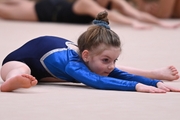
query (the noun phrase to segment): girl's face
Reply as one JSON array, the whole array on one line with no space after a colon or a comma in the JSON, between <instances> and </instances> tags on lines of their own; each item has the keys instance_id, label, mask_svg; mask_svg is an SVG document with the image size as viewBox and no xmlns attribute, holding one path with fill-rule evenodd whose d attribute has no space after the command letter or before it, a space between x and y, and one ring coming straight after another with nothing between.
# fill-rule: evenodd
<instances>
[{"instance_id":1,"label":"girl's face","mask_svg":"<svg viewBox=\"0 0 180 120\"><path fill-rule=\"evenodd\" d=\"M82 57L86 64L92 72L93 72L100 75L104 76L108 76L112 71L115 67L115 63L120 54L120 48L112 47L107 47L107 49L103 50L104 51L99 54L95 54L101 46L101 45L96 49L91 51L85 50L85 52L84 56L82 52Z\"/></svg>"}]
</instances>

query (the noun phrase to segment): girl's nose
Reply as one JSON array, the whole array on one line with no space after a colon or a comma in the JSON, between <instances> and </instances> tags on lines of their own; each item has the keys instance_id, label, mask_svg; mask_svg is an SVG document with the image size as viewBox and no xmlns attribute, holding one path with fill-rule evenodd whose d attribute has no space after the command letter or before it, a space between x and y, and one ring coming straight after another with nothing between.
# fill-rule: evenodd
<instances>
[{"instance_id":1,"label":"girl's nose","mask_svg":"<svg viewBox=\"0 0 180 120\"><path fill-rule=\"evenodd\" d=\"M108 68L109 69L114 69L115 65L114 63L113 63L109 65Z\"/></svg>"}]
</instances>

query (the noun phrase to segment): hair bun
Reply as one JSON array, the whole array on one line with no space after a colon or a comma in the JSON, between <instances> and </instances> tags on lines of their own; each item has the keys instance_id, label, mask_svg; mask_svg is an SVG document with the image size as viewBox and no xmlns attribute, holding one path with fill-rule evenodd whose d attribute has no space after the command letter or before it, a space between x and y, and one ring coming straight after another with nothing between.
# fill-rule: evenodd
<instances>
[{"instance_id":1,"label":"hair bun","mask_svg":"<svg viewBox=\"0 0 180 120\"><path fill-rule=\"evenodd\" d=\"M95 19L94 21L93 19L93 24L105 27L105 28L110 29L109 25L109 21L107 17L108 15L107 11L102 11L104 12L100 12Z\"/></svg>"}]
</instances>

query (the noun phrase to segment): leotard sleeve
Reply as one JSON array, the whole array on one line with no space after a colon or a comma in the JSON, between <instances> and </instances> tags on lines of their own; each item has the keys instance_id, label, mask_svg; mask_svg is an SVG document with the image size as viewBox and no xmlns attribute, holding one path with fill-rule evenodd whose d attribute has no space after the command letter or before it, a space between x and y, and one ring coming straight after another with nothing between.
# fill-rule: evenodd
<instances>
[{"instance_id":1,"label":"leotard sleeve","mask_svg":"<svg viewBox=\"0 0 180 120\"><path fill-rule=\"evenodd\" d=\"M120 79L119 79L112 77L108 77L99 75L94 73L90 71L84 63L75 61L72 61L68 63L65 69L66 73L75 79L79 82L83 83L84 84L93 88L107 90L114 90L131 91L136 91L135 86L136 88L136 84L138 84L138 82L131 80L131 81Z\"/></svg>"},{"instance_id":2,"label":"leotard sleeve","mask_svg":"<svg viewBox=\"0 0 180 120\"><path fill-rule=\"evenodd\" d=\"M130 74L126 72L120 70L116 68L109 74L109 77L114 77L114 78L126 80L131 81L135 81L139 83L142 83L143 84L152 86L157 87L157 83L161 81L160 80L152 79L141 76Z\"/></svg>"}]
</instances>

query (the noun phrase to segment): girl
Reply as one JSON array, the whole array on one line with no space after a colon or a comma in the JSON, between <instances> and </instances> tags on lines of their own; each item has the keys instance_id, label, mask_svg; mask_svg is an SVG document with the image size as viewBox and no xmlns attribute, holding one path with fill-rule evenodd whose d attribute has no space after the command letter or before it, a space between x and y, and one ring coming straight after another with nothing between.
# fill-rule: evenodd
<instances>
[{"instance_id":1,"label":"girl","mask_svg":"<svg viewBox=\"0 0 180 120\"><path fill-rule=\"evenodd\" d=\"M165 84L161 81L127 73L127 72L122 71L115 67L115 63L120 54L121 50L121 43L118 35L110 29L108 24L107 13L106 11L98 14L97 18L93 21L94 25L90 26L78 39L78 47L70 41L62 38L50 36L45 36L33 39L25 44L21 47L11 53L4 59L3 64L1 71L1 76L4 82L1 86L1 91L6 92L15 90L19 88L28 88L36 85L38 81L58 81L79 82L91 87L98 89L111 90L134 91L142 92L159 93L163 93L171 91L176 92L180 92L180 90L169 86Z\"/></svg>"}]
</instances>

